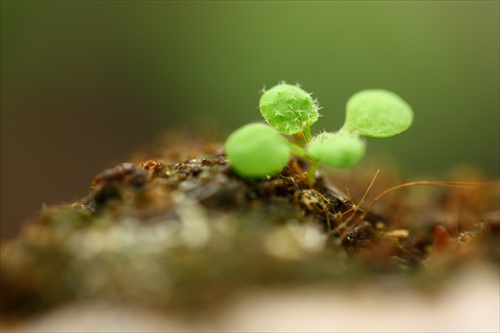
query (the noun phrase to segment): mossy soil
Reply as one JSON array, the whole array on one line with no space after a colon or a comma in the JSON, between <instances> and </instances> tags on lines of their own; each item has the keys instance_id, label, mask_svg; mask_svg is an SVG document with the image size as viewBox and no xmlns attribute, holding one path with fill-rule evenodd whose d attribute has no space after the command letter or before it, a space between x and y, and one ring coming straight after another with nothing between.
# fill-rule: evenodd
<instances>
[{"instance_id":1,"label":"mossy soil","mask_svg":"<svg viewBox=\"0 0 500 333\"><path fill-rule=\"evenodd\" d=\"M363 193L373 179L363 172L347 174L318 174L314 186L307 181L307 161L295 159L278 175L257 180L243 179L233 173L218 141L191 133L165 135L155 148L135 154L129 161L103 171L91 182L89 195L75 203L45 208L26 225L18 238L1 244L1 304L4 318L26 318L74 301L101 299L148 306L186 314L213 308L240 291L254 287L272 288L323 285L340 288L362 282L375 283L382 277L425 290L438 286L456 271L476 261L498 268L500 224L499 220L498 185L484 187L437 189L432 187L402 191L386 200L382 200L369 212L358 205L360 197L354 198L338 189L345 185L348 193ZM378 179L372 191L380 191L394 185L395 173Z\"/></svg>"}]
</instances>

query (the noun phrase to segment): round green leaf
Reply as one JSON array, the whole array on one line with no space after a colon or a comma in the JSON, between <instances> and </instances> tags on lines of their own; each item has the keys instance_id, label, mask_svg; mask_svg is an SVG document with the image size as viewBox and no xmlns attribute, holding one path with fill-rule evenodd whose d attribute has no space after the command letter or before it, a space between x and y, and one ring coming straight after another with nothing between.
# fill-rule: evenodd
<instances>
[{"instance_id":1,"label":"round green leaf","mask_svg":"<svg viewBox=\"0 0 500 333\"><path fill-rule=\"evenodd\" d=\"M364 90L353 95L347 103L346 110L346 118L343 129L360 135L372 137L383 138L394 136L408 129L412 122L413 118L413 113L412 109L404 100L394 93L384 90Z\"/></svg>"},{"instance_id":2,"label":"round green leaf","mask_svg":"<svg viewBox=\"0 0 500 333\"><path fill-rule=\"evenodd\" d=\"M336 168L347 168L352 166L361 160L365 152L365 143L357 135L343 134L335 134L325 133L315 137L308 149L308 155L321 163Z\"/></svg>"},{"instance_id":3,"label":"round green leaf","mask_svg":"<svg viewBox=\"0 0 500 333\"><path fill-rule=\"evenodd\" d=\"M283 83L275 86L269 90L265 91L260 100L260 109L261 113L267 122L278 131L286 135L289 135L301 132L305 128L309 127L318 120L319 115L317 105L310 95L300 87Z\"/></svg>"},{"instance_id":4,"label":"round green leaf","mask_svg":"<svg viewBox=\"0 0 500 333\"><path fill-rule=\"evenodd\" d=\"M290 157L291 153L290 143L284 137L267 125L258 123L253 123L244 126L232 133L228 138L225 145L225 152L231 163L232 169L241 176L251 178L259 178L266 175L270 175L279 173L287 163Z\"/></svg>"}]
</instances>

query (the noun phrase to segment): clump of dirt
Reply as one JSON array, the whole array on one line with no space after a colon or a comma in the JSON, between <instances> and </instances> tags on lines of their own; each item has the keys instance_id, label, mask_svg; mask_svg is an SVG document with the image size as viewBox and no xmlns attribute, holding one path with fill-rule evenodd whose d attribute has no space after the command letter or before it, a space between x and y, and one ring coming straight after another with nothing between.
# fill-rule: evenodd
<instances>
[{"instance_id":1,"label":"clump of dirt","mask_svg":"<svg viewBox=\"0 0 500 333\"><path fill-rule=\"evenodd\" d=\"M257 286L279 287L319 283L336 286L372 278L382 274L424 285L426 281L449 275L453 270L472 261L483 261L497 265L500 257L498 247L499 234L498 191L453 189L438 193L407 193L375 213L365 211L328 181L328 176L318 175L314 185L309 183L305 171L308 162L296 157L279 175L256 180L244 179L233 173L220 145L204 137L190 134L186 136L168 136L154 149L136 154L131 161L103 171L91 183L89 195L76 203L44 209L37 218L27 224L19 238L2 244L1 303L4 315L22 317L45 311L68 302L89 299L109 299L180 311L205 309L219 303L236 291ZM364 179L349 180L354 184L368 184L370 179ZM459 212L454 225L449 225L450 214Z\"/></svg>"}]
</instances>

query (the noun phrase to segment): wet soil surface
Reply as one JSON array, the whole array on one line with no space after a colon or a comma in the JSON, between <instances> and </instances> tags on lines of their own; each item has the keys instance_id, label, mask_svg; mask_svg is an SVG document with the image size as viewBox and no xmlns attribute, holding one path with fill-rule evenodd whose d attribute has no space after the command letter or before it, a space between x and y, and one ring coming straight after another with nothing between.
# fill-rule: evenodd
<instances>
[{"instance_id":1,"label":"wet soil surface","mask_svg":"<svg viewBox=\"0 0 500 333\"><path fill-rule=\"evenodd\" d=\"M236 292L257 286L277 287L316 284L339 286L387 275L417 286L434 285L471 261L485 262L494 266L499 262L499 240L498 185L492 189L450 189L446 191L400 195L374 212L366 211L329 181L328 175L318 175L314 186L307 181L307 161L294 158L281 174L257 180L243 179L233 173L220 145L199 136L168 136L153 149L135 155L130 161L103 171L91 182L89 195L75 203L47 208L26 225L20 237L1 244L1 302L3 315L14 318L23 318L73 301L93 299L107 299L181 312L202 310L219 304ZM370 180L359 176L349 182L368 184Z\"/></svg>"}]
</instances>

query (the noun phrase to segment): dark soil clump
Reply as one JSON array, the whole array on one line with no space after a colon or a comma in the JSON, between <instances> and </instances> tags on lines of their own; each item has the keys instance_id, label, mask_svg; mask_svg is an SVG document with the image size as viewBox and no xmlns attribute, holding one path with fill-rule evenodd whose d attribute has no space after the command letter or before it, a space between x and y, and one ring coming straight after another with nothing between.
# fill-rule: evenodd
<instances>
[{"instance_id":1,"label":"dark soil clump","mask_svg":"<svg viewBox=\"0 0 500 333\"><path fill-rule=\"evenodd\" d=\"M307 181L305 161L294 158L281 174L257 180L243 179L233 173L219 145L195 136L189 139L168 137L169 149L164 142L152 151L139 154L128 162L104 171L93 180L88 197L69 205L46 208L25 227L20 238L2 244L1 298L2 312L8 316L27 316L76 300L103 298L180 311L206 308L219 303L234 292L254 286L288 286L321 283L335 286L373 278L381 273L423 284L430 278L442 277L470 261L483 261L497 266L499 258L498 190L449 190L436 196L431 207L407 195L376 215L365 211L321 175L313 186ZM460 225L445 225L440 217L449 213L449 204L458 196L460 200Z\"/></svg>"}]
</instances>

